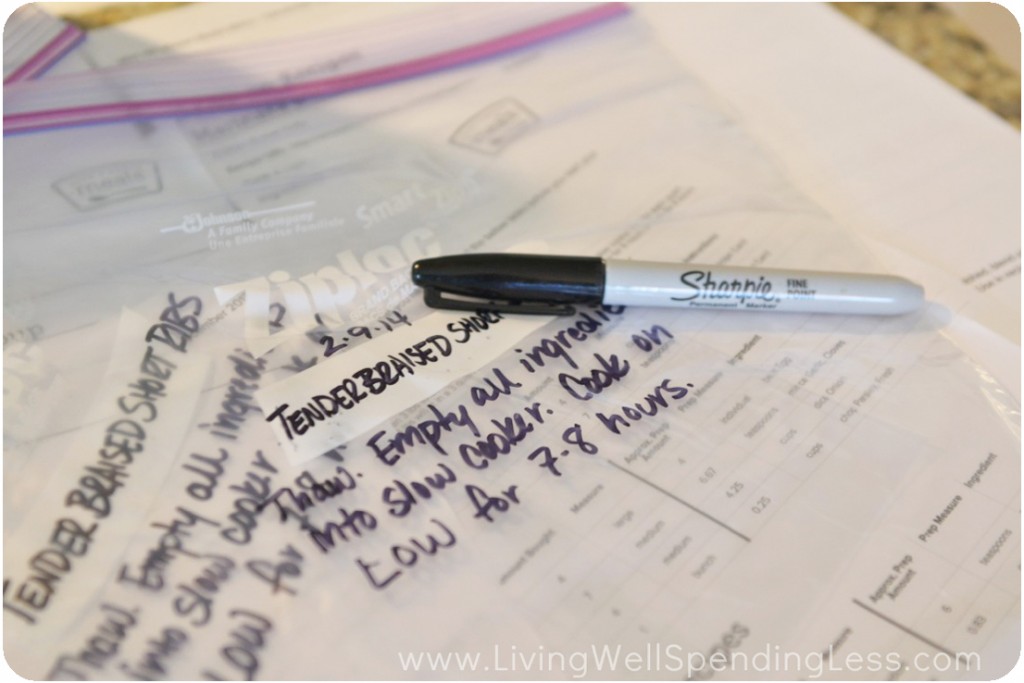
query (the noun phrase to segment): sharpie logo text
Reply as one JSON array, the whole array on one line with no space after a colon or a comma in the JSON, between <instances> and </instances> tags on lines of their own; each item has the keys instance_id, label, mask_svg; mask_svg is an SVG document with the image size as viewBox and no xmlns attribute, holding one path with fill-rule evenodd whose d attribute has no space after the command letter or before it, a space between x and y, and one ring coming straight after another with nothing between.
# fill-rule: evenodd
<instances>
[{"instance_id":1,"label":"sharpie logo text","mask_svg":"<svg viewBox=\"0 0 1024 683\"><path fill-rule=\"evenodd\" d=\"M765 302L775 302L777 298L773 292L771 282L760 276L755 280L750 278L740 279L724 279L716 280L711 270L691 270L682 274L680 279L683 285L693 290L683 296L670 298L677 301L714 300L729 300L744 304L749 300L759 300Z\"/></svg>"}]
</instances>

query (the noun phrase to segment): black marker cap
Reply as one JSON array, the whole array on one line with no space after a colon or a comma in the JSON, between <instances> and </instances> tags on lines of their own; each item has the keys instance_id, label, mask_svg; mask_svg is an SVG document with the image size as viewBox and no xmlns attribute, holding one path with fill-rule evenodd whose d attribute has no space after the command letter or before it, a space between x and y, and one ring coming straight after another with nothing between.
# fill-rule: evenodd
<instances>
[{"instance_id":1,"label":"black marker cap","mask_svg":"<svg viewBox=\"0 0 1024 683\"><path fill-rule=\"evenodd\" d=\"M431 307L464 310L488 309L504 312L564 314L573 312L572 304L600 304L603 298L605 279L605 267L601 258L494 253L445 256L421 260L414 263L412 269L412 282L424 289L425 302Z\"/></svg>"}]
</instances>

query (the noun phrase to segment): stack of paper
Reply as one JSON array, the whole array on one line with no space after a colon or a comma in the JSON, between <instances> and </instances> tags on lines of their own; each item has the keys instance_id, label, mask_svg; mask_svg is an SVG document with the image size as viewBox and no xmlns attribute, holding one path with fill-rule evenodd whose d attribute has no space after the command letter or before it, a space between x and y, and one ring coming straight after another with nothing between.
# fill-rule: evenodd
<instances>
[{"instance_id":1,"label":"stack of paper","mask_svg":"<svg viewBox=\"0 0 1024 683\"><path fill-rule=\"evenodd\" d=\"M4 433L4 654L22 677L126 679L577 678L971 678L999 676L1013 666L1019 637L1019 388L1010 372L1019 342L985 324L984 307L1019 316L1019 298L990 299L959 282L938 250L917 252L836 219L760 128L661 32L668 28L617 4L372 7L347 18L343 6L194 6L91 35L75 57L38 80L5 88ZM705 264L880 272L899 268L925 281L929 302L921 312L893 317L747 313L592 307L561 318L430 311L408 277L413 261L441 254L490 251L543 252ZM697 8L689 30L716 25L713 8Z\"/></svg>"}]
</instances>

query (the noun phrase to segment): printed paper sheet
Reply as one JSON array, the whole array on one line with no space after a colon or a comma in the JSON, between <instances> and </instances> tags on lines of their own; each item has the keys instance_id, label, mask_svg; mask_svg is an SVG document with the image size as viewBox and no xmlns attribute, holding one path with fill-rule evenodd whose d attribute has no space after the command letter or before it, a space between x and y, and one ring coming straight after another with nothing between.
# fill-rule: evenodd
<instances>
[{"instance_id":1,"label":"printed paper sheet","mask_svg":"<svg viewBox=\"0 0 1024 683\"><path fill-rule=\"evenodd\" d=\"M349 426L314 459L292 465L261 397L312 376L392 361L391 344L434 328L407 274L412 260L443 252L525 250L700 263L871 270L878 267L853 237L792 185L697 80L658 50L641 22L625 18L501 59L349 96L264 110L8 138L5 151L23 189L5 201L5 655L25 677L121 679L512 678L950 678L1000 675L1019 622L1019 410L1010 394L941 334L956 308L932 303L918 314L894 318L706 313L595 307L509 334L487 359L407 403L390 386L366 399L381 420ZM456 315L456 329L472 338L483 324ZM446 360L467 363L457 343Z\"/></svg>"}]
</instances>

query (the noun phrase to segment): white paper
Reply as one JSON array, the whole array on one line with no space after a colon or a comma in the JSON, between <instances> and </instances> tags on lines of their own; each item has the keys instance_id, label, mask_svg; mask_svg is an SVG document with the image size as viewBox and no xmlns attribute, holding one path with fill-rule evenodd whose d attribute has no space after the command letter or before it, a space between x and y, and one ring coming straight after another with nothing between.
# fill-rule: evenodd
<instances>
[{"instance_id":1,"label":"white paper","mask_svg":"<svg viewBox=\"0 0 1024 683\"><path fill-rule=\"evenodd\" d=\"M786 6L769 4L677 5L650 3L638 7L668 49L715 90L743 122L744 126L782 161L796 183L849 228L888 247L877 255L896 272L913 269L915 261L927 263L996 304L973 303L964 313L1020 345L1020 134L1010 125L877 38L825 6L807 3ZM736 45L755 58L736 58ZM970 346L970 335L957 340Z\"/></svg>"}]
</instances>

